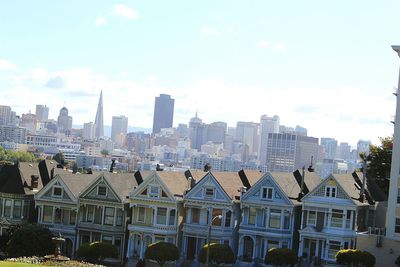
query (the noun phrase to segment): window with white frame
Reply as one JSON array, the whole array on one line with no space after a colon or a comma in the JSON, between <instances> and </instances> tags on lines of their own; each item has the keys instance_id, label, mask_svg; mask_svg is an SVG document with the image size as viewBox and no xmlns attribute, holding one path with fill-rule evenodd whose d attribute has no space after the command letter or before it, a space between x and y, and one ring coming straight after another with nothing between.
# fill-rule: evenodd
<instances>
[{"instance_id":1,"label":"window with white frame","mask_svg":"<svg viewBox=\"0 0 400 267\"><path fill-rule=\"evenodd\" d=\"M333 209L332 210L331 222L330 226L332 227L341 228L343 225L343 216L344 218L343 210Z\"/></svg>"},{"instance_id":2,"label":"window with white frame","mask_svg":"<svg viewBox=\"0 0 400 267\"><path fill-rule=\"evenodd\" d=\"M106 196L107 194L107 187L105 186L98 186L98 195L101 196Z\"/></svg>"},{"instance_id":3,"label":"window with white frame","mask_svg":"<svg viewBox=\"0 0 400 267\"><path fill-rule=\"evenodd\" d=\"M146 211L145 207L138 207L138 212L137 221L140 222L144 223L145 221L145 211Z\"/></svg>"},{"instance_id":4,"label":"window with white frame","mask_svg":"<svg viewBox=\"0 0 400 267\"><path fill-rule=\"evenodd\" d=\"M43 214L42 221L45 222L52 222L53 212L53 207L51 206L44 206L43 209Z\"/></svg>"},{"instance_id":5,"label":"window with white frame","mask_svg":"<svg viewBox=\"0 0 400 267\"><path fill-rule=\"evenodd\" d=\"M307 225L314 225L315 227L316 223L316 217L317 219L316 211L308 211L307 218Z\"/></svg>"},{"instance_id":6,"label":"window with white frame","mask_svg":"<svg viewBox=\"0 0 400 267\"><path fill-rule=\"evenodd\" d=\"M70 212L70 217L69 224L74 225L76 222L76 211L72 210Z\"/></svg>"},{"instance_id":7,"label":"window with white frame","mask_svg":"<svg viewBox=\"0 0 400 267\"><path fill-rule=\"evenodd\" d=\"M55 187L53 187L52 196L55 197L62 197L62 193L63 191L62 187L53 186Z\"/></svg>"},{"instance_id":8,"label":"window with white frame","mask_svg":"<svg viewBox=\"0 0 400 267\"><path fill-rule=\"evenodd\" d=\"M215 226L221 226L222 224L222 209L218 209L214 208L212 210L212 219L213 217L212 225Z\"/></svg>"},{"instance_id":9,"label":"window with white frame","mask_svg":"<svg viewBox=\"0 0 400 267\"><path fill-rule=\"evenodd\" d=\"M93 222L94 218L94 206L92 205L87 205L87 211L86 218L86 222Z\"/></svg>"},{"instance_id":10,"label":"window with white frame","mask_svg":"<svg viewBox=\"0 0 400 267\"><path fill-rule=\"evenodd\" d=\"M159 187L157 186L150 186L149 195L149 197L156 198L158 198L159 194Z\"/></svg>"},{"instance_id":11,"label":"window with white frame","mask_svg":"<svg viewBox=\"0 0 400 267\"><path fill-rule=\"evenodd\" d=\"M285 229L289 229L290 227L290 212L288 211L284 211L283 218L284 222L283 220L283 228Z\"/></svg>"},{"instance_id":12,"label":"window with white frame","mask_svg":"<svg viewBox=\"0 0 400 267\"><path fill-rule=\"evenodd\" d=\"M335 257L337 253L341 248L341 243L338 241L329 241L328 254L328 258L331 259L335 259Z\"/></svg>"},{"instance_id":13,"label":"window with white frame","mask_svg":"<svg viewBox=\"0 0 400 267\"><path fill-rule=\"evenodd\" d=\"M400 218L398 217L396 217L395 220L395 233L400 233Z\"/></svg>"},{"instance_id":14,"label":"window with white frame","mask_svg":"<svg viewBox=\"0 0 400 267\"><path fill-rule=\"evenodd\" d=\"M279 229L281 225L281 210L277 209L271 209L270 211L269 226L270 228L274 228Z\"/></svg>"},{"instance_id":15,"label":"window with white frame","mask_svg":"<svg viewBox=\"0 0 400 267\"><path fill-rule=\"evenodd\" d=\"M105 207L104 212L104 224L107 225L113 225L114 223L114 217L115 209L112 207Z\"/></svg>"},{"instance_id":16,"label":"window with white frame","mask_svg":"<svg viewBox=\"0 0 400 267\"><path fill-rule=\"evenodd\" d=\"M175 209L171 209L169 212L169 225L175 225L176 210Z\"/></svg>"},{"instance_id":17,"label":"window with white frame","mask_svg":"<svg viewBox=\"0 0 400 267\"><path fill-rule=\"evenodd\" d=\"M117 214L116 219L116 225L118 226L122 226L123 224L123 210L121 209L117 209L116 216Z\"/></svg>"},{"instance_id":18,"label":"window with white frame","mask_svg":"<svg viewBox=\"0 0 400 267\"><path fill-rule=\"evenodd\" d=\"M191 222L194 223L198 224L200 220L200 209L196 208L192 208L191 211Z\"/></svg>"},{"instance_id":19,"label":"window with white frame","mask_svg":"<svg viewBox=\"0 0 400 267\"><path fill-rule=\"evenodd\" d=\"M262 190L261 198L263 199L272 200L273 198L273 193L274 191L272 187L263 187Z\"/></svg>"},{"instance_id":20,"label":"window with white frame","mask_svg":"<svg viewBox=\"0 0 400 267\"><path fill-rule=\"evenodd\" d=\"M400 188L398 188L397 197L397 203L400 204Z\"/></svg>"},{"instance_id":21,"label":"window with white frame","mask_svg":"<svg viewBox=\"0 0 400 267\"><path fill-rule=\"evenodd\" d=\"M12 200L10 199L5 199L4 208L4 217L9 217L11 216Z\"/></svg>"},{"instance_id":22,"label":"window with white frame","mask_svg":"<svg viewBox=\"0 0 400 267\"><path fill-rule=\"evenodd\" d=\"M231 221L232 213L231 211L227 211L225 215L225 227L230 227L231 225Z\"/></svg>"},{"instance_id":23,"label":"window with white frame","mask_svg":"<svg viewBox=\"0 0 400 267\"><path fill-rule=\"evenodd\" d=\"M166 225L167 221L167 208L159 208L161 207L157 208L157 212L156 223L162 225Z\"/></svg>"},{"instance_id":24,"label":"window with white frame","mask_svg":"<svg viewBox=\"0 0 400 267\"><path fill-rule=\"evenodd\" d=\"M248 224L251 225L255 225L256 219L257 209L253 207L250 207L248 210Z\"/></svg>"},{"instance_id":25,"label":"window with white frame","mask_svg":"<svg viewBox=\"0 0 400 267\"><path fill-rule=\"evenodd\" d=\"M22 214L22 200L14 200L13 213L13 218L21 218Z\"/></svg>"},{"instance_id":26,"label":"window with white frame","mask_svg":"<svg viewBox=\"0 0 400 267\"><path fill-rule=\"evenodd\" d=\"M205 197L208 198L213 198L214 196L214 190L215 192L214 188L205 188Z\"/></svg>"},{"instance_id":27,"label":"window with white frame","mask_svg":"<svg viewBox=\"0 0 400 267\"><path fill-rule=\"evenodd\" d=\"M336 196L337 187L335 186L326 186L325 191L325 196L327 197L331 197L335 198Z\"/></svg>"}]
</instances>

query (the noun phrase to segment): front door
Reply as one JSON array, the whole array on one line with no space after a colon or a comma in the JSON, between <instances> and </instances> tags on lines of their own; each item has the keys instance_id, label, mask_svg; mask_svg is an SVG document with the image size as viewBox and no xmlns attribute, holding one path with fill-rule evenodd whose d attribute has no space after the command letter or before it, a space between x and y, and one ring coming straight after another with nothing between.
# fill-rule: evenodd
<instances>
[{"instance_id":1,"label":"front door","mask_svg":"<svg viewBox=\"0 0 400 267\"><path fill-rule=\"evenodd\" d=\"M191 260L194 259L196 251L196 238L192 237L187 237L187 259Z\"/></svg>"}]
</instances>

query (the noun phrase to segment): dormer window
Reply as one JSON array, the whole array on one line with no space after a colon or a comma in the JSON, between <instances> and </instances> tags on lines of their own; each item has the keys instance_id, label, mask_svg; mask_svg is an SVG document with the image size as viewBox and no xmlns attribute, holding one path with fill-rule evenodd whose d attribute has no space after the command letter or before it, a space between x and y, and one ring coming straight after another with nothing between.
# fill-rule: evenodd
<instances>
[{"instance_id":1,"label":"dormer window","mask_svg":"<svg viewBox=\"0 0 400 267\"><path fill-rule=\"evenodd\" d=\"M264 187L262 188L261 197L263 199L272 200L273 198L273 188L271 187Z\"/></svg>"},{"instance_id":2,"label":"dormer window","mask_svg":"<svg viewBox=\"0 0 400 267\"><path fill-rule=\"evenodd\" d=\"M335 198L336 196L337 187L335 186L327 186L325 190L325 196L327 197L331 197Z\"/></svg>"},{"instance_id":3,"label":"dormer window","mask_svg":"<svg viewBox=\"0 0 400 267\"><path fill-rule=\"evenodd\" d=\"M98 186L98 195L101 196L106 196L107 194L107 188L104 186Z\"/></svg>"},{"instance_id":4,"label":"dormer window","mask_svg":"<svg viewBox=\"0 0 400 267\"><path fill-rule=\"evenodd\" d=\"M213 198L214 196L214 188L205 188L205 197L208 198Z\"/></svg>"},{"instance_id":5,"label":"dormer window","mask_svg":"<svg viewBox=\"0 0 400 267\"><path fill-rule=\"evenodd\" d=\"M150 189L149 196L154 198L158 198L159 194L159 190L158 186L150 186Z\"/></svg>"},{"instance_id":6,"label":"dormer window","mask_svg":"<svg viewBox=\"0 0 400 267\"><path fill-rule=\"evenodd\" d=\"M60 187L53 187L53 191L52 193L53 197L61 197L62 195L62 191L64 190Z\"/></svg>"}]
</instances>

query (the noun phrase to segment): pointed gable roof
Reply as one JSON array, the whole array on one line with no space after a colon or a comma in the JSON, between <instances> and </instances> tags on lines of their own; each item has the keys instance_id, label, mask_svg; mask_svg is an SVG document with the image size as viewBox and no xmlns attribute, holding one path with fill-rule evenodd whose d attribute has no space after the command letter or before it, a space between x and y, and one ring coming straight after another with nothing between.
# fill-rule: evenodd
<instances>
[{"instance_id":1,"label":"pointed gable roof","mask_svg":"<svg viewBox=\"0 0 400 267\"><path fill-rule=\"evenodd\" d=\"M183 197L184 192L188 189L188 182L183 172L175 172L157 171L156 173L160 179L165 185L170 192L176 197Z\"/></svg>"},{"instance_id":2,"label":"pointed gable roof","mask_svg":"<svg viewBox=\"0 0 400 267\"><path fill-rule=\"evenodd\" d=\"M63 181L70 191L74 196L74 197L78 198L81 193L98 177L98 174L59 174L55 176L57 177Z\"/></svg>"},{"instance_id":3,"label":"pointed gable roof","mask_svg":"<svg viewBox=\"0 0 400 267\"><path fill-rule=\"evenodd\" d=\"M103 175L105 179L110 185L115 192L120 198L122 200L127 199L125 198L129 196L129 194L133 189L135 187L138 185L135 178L133 173L116 173L104 172L97 176L99 177Z\"/></svg>"},{"instance_id":4,"label":"pointed gable roof","mask_svg":"<svg viewBox=\"0 0 400 267\"><path fill-rule=\"evenodd\" d=\"M239 197L240 197L240 188L244 186L237 172L212 172L212 174L217 181L221 186L228 196L233 200Z\"/></svg>"}]
</instances>

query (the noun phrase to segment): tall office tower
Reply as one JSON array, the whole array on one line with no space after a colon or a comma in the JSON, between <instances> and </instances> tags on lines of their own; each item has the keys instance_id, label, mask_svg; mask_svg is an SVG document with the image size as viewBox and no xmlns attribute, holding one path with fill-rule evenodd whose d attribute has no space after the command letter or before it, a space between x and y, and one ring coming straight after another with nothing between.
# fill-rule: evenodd
<instances>
[{"instance_id":1,"label":"tall office tower","mask_svg":"<svg viewBox=\"0 0 400 267\"><path fill-rule=\"evenodd\" d=\"M36 119L40 122L44 122L48 120L49 108L45 105L36 105L36 110L35 115L36 113Z\"/></svg>"},{"instance_id":2,"label":"tall office tower","mask_svg":"<svg viewBox=\"0 0 400 267\"><path fill-rule=\"evenodd\" d=\"M172 99L170 95L164 94L160 94L160 96L155 98L154 114L153 121L153 134L158 133L160 132L161 128L171 128L173 124L174 103L174 99Z\"/></svg>"},{"instance_id":3,"label":"tall office tower","mask_svg":"<svg viewBox=\"0 0 400 267\"><path fill-rule=\"evenodd\" d=\"M9 125L11 123L12 119L12 111L10 106L8 106L0 105L0 125Z\"/></svg>"},{"instance_id":4,"label":"tall office tower","mask_svg":"<svg viewBox=\"0 0 400 267\"><path fill-rule=\"evenodd\" d=\"M205 140L218 144L223 144L224 142L225 136L227 129L227 123L223 122L214 122L208 125L207 126L207 139Z\"/></svg>"},{"instance_id":5,"label":"tall office tower","mask_svg":"<svg viewBox=\"0 0 400 267\"><path fill-rule=\"evenodd\" d=\"M370 141L360 140L359 140L357 144L357 152L359 156L361 152L362 153L368 154L370 149L371 142Z\"/></svg>"},{"instance_id":6,"label":"tall office tower","mask_svg":"<svg viewBox=\"0 0 400 267\"><path fill-rule=\"evenodd\" d=\"M68 109L65 107L63 107L60 111L57 122L59 132L69 134L72 128L72 117L68 115Z\"/></svg>"},{"instance_id":7,"label":"tall office tower","mask_svg":"<svg viewBox=\"0 0 400 267\"><path fill-rule=\"evenodd\" d=\"M191 148L196 149L200 149L203 139L203 133L202 129L200 132L199 128L202 128L203 124L202 121L198 116L197 112L196 111L195 117L191 118L189 122L189 135L191 142Z\"/></svg>"},{"instance_id":8,"label":"tall office tower","mask_svg":"<svg viewBox=\"0 0 400 267\"><path fill-rule=\"evenodd\" d=\"M346 160L347 160L351 159L351 146L346 142L341 142L339 145L339 158Z\"/></svg>"},{"instance_id":9,"label":"tall office tower","mask_svg":"<svg viewBox=\"0 0 400 267\"><path fill-rule=\"evenodd\" d=\"M90 123L84 123L83 128L83 139L86 140L94 140L95 138L95 129L96 125L92 122L88 122Z\"/></svg>"},{"instance_id":10,"label":"tall office tower","mask_svg":"<svg viewBox=\"0 0 400 267\"><path fill-rule=\"evenodd\" d=\"M25 127L28 131L30 133L36 133L37 125L37 120L36 115L31 113L26 113L28 114L22 114L21 119L19 124L21 127Z\"/></svg>"},{"instance_id":11,"label":"tall office tower","mask_svg":"<svg viewBox=\"0 0 400 267\"><path fill-rule=\"evenodd\" d=\"M260 134L259 151L258 156L259 154L259 159L260 165L266 165L267 155L266 156L267 150L268 137L269 133L279 133L280 120L279 116L276 115L272 117L268 117L267 115L262 115L260 121Z\"/></svg>"},{"instance_id":12,"label":"tall office tower","mask_svg":"<svg viewBox=\"0 0 400 267\"><path fill-rule=\"evenodd\" d=\"M386 238L395 240L400 241L400 197L400 177L399 173L400 167L400 89L400 73L397 92L396 97L397 98L396 105L396 110L394 128L393 143L392 156L390 178L388 201L388 205L386 219ZM400 57L400 46L391 46L398 54Z\"/></svg>"},{"instance_id":13,"label":"tall office tower","mask_svg":"<svg viewBox=\"0 0 400 267\"><path fill-rule=\"evenodd\" d=\"M0 142L4 142L5 141L17 143L21 144L25 144L26 142L26 138L27 132L26 128L22 127L7 125L1 125L0 128Z\"/></svg>"},{"instance_id":14,"label":"tall office tower","mask_svg":"<svg viewBox=\"0 0 400 267\"><path fill-rule=\"evenodd\" d=\"M267 170L271 172L291 172L304 166L308 167L310 165L311 157L316 158L318 154L318 138L298 135L287 133L268 133L267 143L266 162Z\"/></svg>"},{"instance_id":15,"label":"tall office tower","mask_svg":"<svg viewBox=\"0 0 400 267\"><path fill-rule=\"evenodd\" d=\"M239 122L241 121L237 122L236 131L236 136L235 140L239 141L248 146L250 154L258 153L258 146L259 140L258 133L259 125L258 123L250 122Z\"/></svg>"},{"instance_id":16,"label":"tall office tower","mask_svg":"<svg viewBox=\"0 0 400 267\"><path fill-rule=\"evenodd\" d=\"M307 128L302 127L298 125L297 125L294 130L297 135L300 135L307 136Z\"/></svg>"},{"instance_id":17,"label":"tall office tower","mask_svg":"<svg viewBox=\"0 0 400 267\"><path fill-rule=\"evenodd\" d=\"M187 124L182 124L180 123L177 128L176 131L178 137L180 138L184 138L189 137L189 129Z\"/></svg>"},{"instance_id":18,"label":"tall office tower","mask_svg":"<svg viewBox=\"0 0 400 267\"><path fill-rule=\"evenodd\" d=\"M324 158L331 159L332 159L336 158L337 144L337 140L336 140L333 138L321 138L321 146L323 147L324 151Z\"/></svg>"},{"instance_id":19,"label":"tall office tower","mask_svg":"<svg viewBox=\"0 0 400 267\"><path fill-rule=\"evenodd\" d=\"M101 91L97 109L95 120L95 137L98 139L104 136L104 131L103 112L103 102L102 91Z\"/></svg>"},{"instance_id":20,"label":"tall office tower","mask_svg":"<svg viewBox=\"0 0 400 267\"><path fill-rule=\"evenodd\" d=\"M120 115L122 116L113 116L112 119L112 121L111 138L114 142L121 143L117 141L121 141L121 134L125 137L127 133L128 123L128 118L124 116Z\"/></svg>"}]
</instances>

